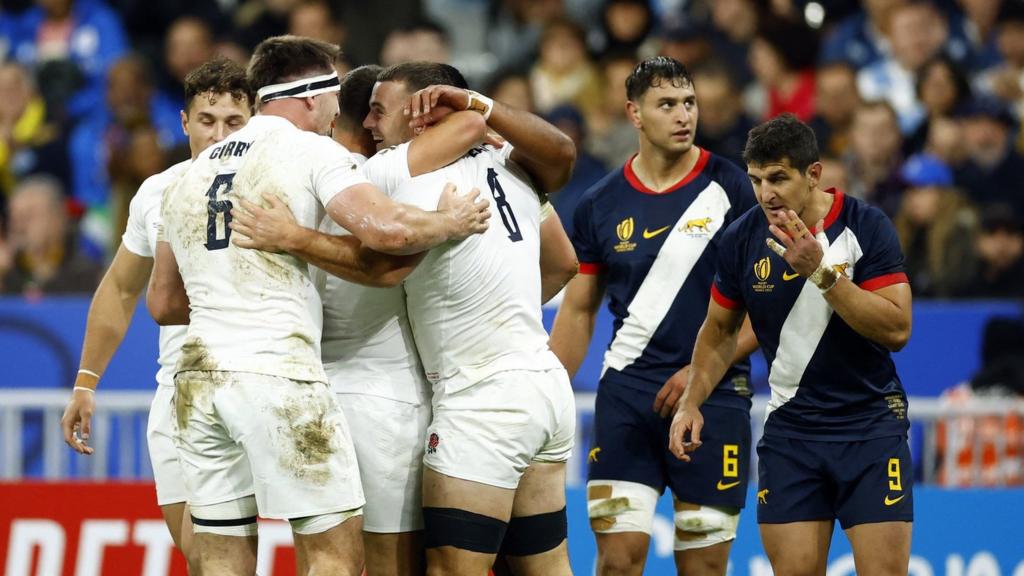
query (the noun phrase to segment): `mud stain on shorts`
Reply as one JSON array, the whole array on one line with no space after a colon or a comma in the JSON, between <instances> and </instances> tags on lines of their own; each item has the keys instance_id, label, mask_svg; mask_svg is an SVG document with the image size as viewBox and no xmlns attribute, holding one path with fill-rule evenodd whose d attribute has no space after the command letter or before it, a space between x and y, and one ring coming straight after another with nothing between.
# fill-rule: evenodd
<instances>
[{"instance_id":1,"label":"mud stain on shorts","mask_svg":"<svg viewBox=\"0 0 1024 576\"><path fill-rule=\"evenodd\" d=\"M328 415L328 405L316 399L311 402L303 402L304 398L291 398L282 406L275 409L276 416L280 419L283 436L291 440L291 445L283 447L280 462L281 466L296 476L320 485L326 484L330 478L331 474L327 463L338 448L335 441L336 425Z\"/></svg>"},{"instance_id":2,"label":"mud stain on shorts","mask_svg":"<svg viewBox=\"0 0 1024 576\"><path fill-rule=\"evenodd\" d=\"M179 430L185 429L192 414L193 408L198 402L207 401L214 389L227 381L227 372L218 371L218 366L211 356L203 340L198 337L190 337L183 343L175 380L174 406L176 422Z\"/></svg>"}]
</instances>

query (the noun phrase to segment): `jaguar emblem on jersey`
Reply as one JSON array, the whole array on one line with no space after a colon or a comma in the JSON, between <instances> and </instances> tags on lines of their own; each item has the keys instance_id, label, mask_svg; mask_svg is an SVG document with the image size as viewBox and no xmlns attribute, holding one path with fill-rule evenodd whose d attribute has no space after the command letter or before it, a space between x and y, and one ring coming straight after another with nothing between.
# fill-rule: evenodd
<instances>
[{"instance_id":1,"label":"jaguar emblem on jersey","mask_svg":"<svg viewBox=\"0 0 1024 576\"><path fill-rule=\"evenodd\" d=\"M701 233L710 234L709 224L714 220L710 217L687 220L680 230L690 233Z\"/></svg>"},{"instance_id":2,"label":"jaguar emblem on jersey","mask_svg":"<svg viewBox=\"0 0 1024 576\"><path fill-rule=\"evenodd\" d=\"M841 275L845 275L847 270L850 265L848 262L843 262L845 263L833 265L832 267L835 272Z\"/></svg>"},{"instance_id":3,"label":"jaguar emblem on jersey","mask_svg":"<svg viewBox=\"0 0 1024 576\"><path fill-rule=\"evenodd\" d=\"M436 453L439 443L439 437L437 433L431 433L429 437L426 451L428 454L432 454Z\"/></svg>"},{"instance_id":4,"label":"jaguar emblem on jersey","mask_svg":"<svg viewBox=\"0 0 1024 576\"><path fill-rule=\"evenodd\" d=\"M629 217L621 221L616 227L616 232L619 242L614 248L616 252L627 252L632 251L637 247L637 243L629 241L635 232L635 223L633 218Z\"/></svg>"},{"instance_id":5,"label":"jaguar emblem on jersey","mask_svg":"<svg viewBox=\"0 0 1024 576\"><path fill-rule=\"evenodd\" d=\"M772 292L775 284L769 284L767 281L771 274L771 262L768 256L760 259L754 264L753 269L754 274L757 280L752 287L755 292L762 293Z\"/></svg>"}]
</instances>

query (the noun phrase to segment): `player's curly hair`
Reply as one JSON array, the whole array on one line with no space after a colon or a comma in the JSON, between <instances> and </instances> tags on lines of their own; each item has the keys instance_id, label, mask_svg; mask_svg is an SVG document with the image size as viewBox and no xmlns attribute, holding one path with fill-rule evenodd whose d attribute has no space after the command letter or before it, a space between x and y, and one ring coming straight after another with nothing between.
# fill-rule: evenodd
<instances>
[{"instance_id":1,"label":"player's curly hair","mask_svg":"<svg viewBox=\"0 0 1024 576\"><path fill-rule=\"evenodd\" d=\"M337 45L310 38L291 35L283 35L269 38L261 42L255 49L250 61L247 74L250 85L254 92L266 86L297 79L314 74L327 74L334 71L334 66L341 56L341 51Z\"/></svg>"},{"instance_id":2,"label":"player's curly hair","mask_svg":"<svg viewBox=\"0 0 1024 576\"><path fill-rule=\"evenodd\" d=\"M204 63L189 73L184 80L186 111L188 113L196 96L203 94L230 94L234 100L240 102L244 100L251 106L253 98L244 68L232 61L225 58L215 58Z\"/></svg>"},{"instance_id":3,"label":"player's curly hair","mask_svg":"<svg viewBox=\"0 0 1024 576\"><path fill-rule=\"evenodd\" d=\"M658 56L645 59L638 64L626 80L627 99L636 103L650 88L659 86L664 82L669 82L673 87L682 88L694 85L689 72L683 64L672 58L664 56Z\"/></svg>"},{"instance_id":4,"label":"player's curly hair","mask_svg":"<svg viewBox=\"0 0 1024 576\"><path fill-rule=\"evenodd\" d=\"M382 82L389 81L404 83L410 93L417 91L432 85L447 85L468 90L468 84L459 70L447 64L428 62L409 62L391 66L383 70L376 80Z\"/></svg>"},{"instance_id":5,"label":"player's curly hair","mask_svg":"<svg viewBox=\"0 0 1024 576\"><path fill-rule=\"evenodd\" d=\"M340 113L338 119L339 124L353 128L359 128L370 111L370 100L373 88L383 68L376 65L365 65L354 69L345 74L340 80L340 90L338 97Z\"/></svg>"},{"instance_id":6,"label":"player's curly hair","mask_svg":"<svg viewBox=\"0 0 1024 576\"><path fill-rule=\"evenodd\" d=\"M787 159L790 166L802 172L815 162L819 161L819 151L813 130L790 113L785 113L755 127L749 131L742 159L747 165L762 165Z\"/></svg>"}]
</instances>

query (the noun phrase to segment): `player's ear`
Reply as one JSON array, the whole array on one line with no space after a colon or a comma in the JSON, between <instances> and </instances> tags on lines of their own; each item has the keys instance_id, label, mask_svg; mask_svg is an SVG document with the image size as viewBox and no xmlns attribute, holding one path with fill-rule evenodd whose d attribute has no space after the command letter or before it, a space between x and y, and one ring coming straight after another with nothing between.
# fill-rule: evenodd
<instances>
[{"instance_id":1,"label":"player's ear","mask_svg":"<svg viewBox=\"0 0 1024 576\"><path fill-rule=\"evenodd\" d=\"M635 128L642 129L642 120L639 105L631 100L627 100L625 104L626 115Z\"/></svg>"},{"instance_id":2,"label":"player's ear","mask_svg":"<svg viewBox=\"0 0 1024 576\"><path fill-rule=\"evenodd\" d=\"M184 135L189 136L188 121L188 116L185 110L181 110L180 113L181 125Z\"/></svg>"},{"instance_id":3,"label":"player's ear","mask_svg":"<svg viewBox=\"0 0 1024 576\"><path fill-rule=\"evenodd\" d=\"M810 188L814 188L818 186L822 174L823 166L821 162L817 161L809 165L806 171L806 176L808 179Z\"/></svg>"}]
</instances>

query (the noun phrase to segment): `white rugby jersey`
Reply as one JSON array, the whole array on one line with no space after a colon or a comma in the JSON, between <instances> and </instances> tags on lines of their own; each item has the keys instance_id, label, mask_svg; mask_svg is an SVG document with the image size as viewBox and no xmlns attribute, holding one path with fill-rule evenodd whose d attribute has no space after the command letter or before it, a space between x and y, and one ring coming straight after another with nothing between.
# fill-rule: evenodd
<instances>
[{"instance_id":1,"label":"white rugby jersey","mask_svg":"<svg viewBox=\"0 0 1024 576\"><path fill-rule=\"evenodd\" d=\"M402 286L387 288L375 288L349 282L314 267L312 272L321 291L323 310L322 360L334 392L367 394L412 403L419 403L428 399L428 389L409 324L405 292ZM326 216L319 230L332 235L349 235L348 231ZM367 160L354 152L353 157L360 165ZM383 183L373 182L388 194Z\"/></svg>"},{"instance_id":2,"label":"white rugby jersey","mask_svg":"<svg viewBox=\"0 0 1024 576\"><path fill-rule=\"evenodd\" d=\"M183 174L191 163L191 160L186 160L146 179L140 187L130 203L126 230L122 236L122 244L129 251L138 256L153 259L156 251L157 233L160 226L160 207L164 191ZM186 330L185 326L161 326L159 337L159 361L160 368L156 376L158 385L173 386L174 367L178 359Z\"/></svg>"},{"instance_id":3,"label":"white rugby jersey","mask_svg":"<svg viewBox=\"0 0 1024 576\"><path fill-rule=\"evenodd\" d=\"M435 210L446 182L455 183L462 194L476 187L491 204L492 218L486 233L434 248L405 282L410 322L428 381L442 383L449 392L468 387L491 375L505 370L545 370L563 367L548 347L548 336L542 324L540 265L540 200L520 168L508 160L512 148L509 144L499 150L489 146L475 148L461 159L437 171L410 178L407 161L409 143L377 153L363 168L372 181L384 183L396 201L412 204L427 210Z\"/></svg>"},{"instance_id":4,"label":"white rugby jersey","mask_svg":"<svg viewBox=\"0 0 1024 576\"><path fill-rule=\"evenodd\" d=\"M213 370L259 373L307 381L327 381L320 358L321 308L319 296L311 283L307 264L292 256L238 248L231 241L230 210L240 198L261 204L263 192L276 195L289 206L299 224L314 229L324 216L324 207L336 194L353 185L367 182L347 149L331 139L298 129L288 119L259 114L240 130L202 153L165 195L162 210L163 225L180 270L191 305L190 323L176 371Z\"/></svg>"}]
</instances>

